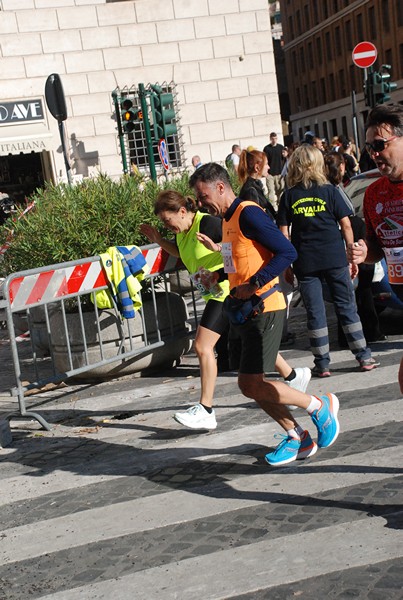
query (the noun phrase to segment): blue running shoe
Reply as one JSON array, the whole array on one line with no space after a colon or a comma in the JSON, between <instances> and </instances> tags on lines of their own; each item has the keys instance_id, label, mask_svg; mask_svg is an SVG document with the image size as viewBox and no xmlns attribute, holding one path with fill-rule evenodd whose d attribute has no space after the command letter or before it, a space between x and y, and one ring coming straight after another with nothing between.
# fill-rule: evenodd
<instances>
[{"instance_id":1,"label":"blue running shoe","mask_svg":"<svg viewBox=\"0 0 403 600\"><path fill-rule=\"evenodd\" d=\"M278 466L286 464L296 460L301 444L301 440L287 436L284 434L277 434L273 437L278 438L283 438L283 441L279 443L279 444L273 452L266 454L265 458L266 462L272 466Z\"/></svg>"},{"instance_id":2,"label":"blue running shoe","mask_svg":"<svg viewBox=\"0 0 403 600\"><path fill-rule=\"evenodd\" d=\"M311 414L311 417L318 431L318 437L317 444L319 448L326 448L332 445L336 440L339 434L340 426L337 418L337 414L339 409L339 401L336 395L330 393L322 396L318 399L322 402L322 406Z\"/></svg>"},{"instance_id":3,"label":"blue running shoe","mask_svg":"<svg viewBox=\"0 0 403 600\"><path fill-rule=\"evenodd\" d=\"M304 459L313 456L317 451L318 447L316 443L312 439L308 431L306 429L301 436L301 443L300 448L297 455L297 460Z\"/></svg>"}]
</instances>

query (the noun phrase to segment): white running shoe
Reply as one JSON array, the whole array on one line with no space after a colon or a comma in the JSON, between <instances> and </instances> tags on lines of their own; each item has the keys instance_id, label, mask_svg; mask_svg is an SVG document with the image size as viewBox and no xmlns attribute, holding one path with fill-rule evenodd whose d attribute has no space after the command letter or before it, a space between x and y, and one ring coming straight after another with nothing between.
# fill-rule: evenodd
<instances>
[{"instance_id":1,"label":"white running shoe","mask_svg":"<svg viewBox=\"0 0 403 600\"><path fill-rule=\"evenodd\" d=\"M217 422L215 416L215 412L213 409L211 414L207 412L203 406L199 403L191 407L187 410L183 412L178 412L173 415L173 418L179 423L192 429L203 429L212 430L217 428Z\"/></svg>"},{"instance_id":2,"label":"white running shoe","mask_svg":"<svg viewBox=\"0 0 403 600\"><path fill-rule=\"evenodd\" d=\"M311 378L312 374L311 369L307 367L301 368L295 368L294 370L296 374L295 378L290 381L285 381L285 383L295 390L305 393ZM297 409L298 407L294 405L288 405L288 409L292 411Z\"/></svg>"}]
</instances>

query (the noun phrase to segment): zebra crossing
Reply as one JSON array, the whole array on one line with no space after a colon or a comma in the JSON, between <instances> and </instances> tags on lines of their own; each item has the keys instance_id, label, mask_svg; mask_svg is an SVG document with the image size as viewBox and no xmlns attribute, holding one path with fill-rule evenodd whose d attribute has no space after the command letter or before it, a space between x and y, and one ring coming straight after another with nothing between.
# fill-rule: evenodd
<instances>
[{"instance_id":1,"label":"zebra crossing","mask_svg":"<svg viewBox=\"0 0 403 600\"><path fill-rule=\"evenodd\" d=\"M276 469L265 464L264 456L279 430L253 403L238 392L235 374L220 375L216 391L217 430L207 434L183 429L171 418L174 411L198 400L197 362L191 357L181 373L106 384L93 393L72 391L40 409L55 426L51 432L40 431L34 423L13 429L14 444L0 451L0 598L6 600L44 599L61 600L86 600L221 599L356 598L401 600L403 585L403 468L403 400L397 384L397 370L403 350L401 339L393 335L387 343L373 345L373 354L381 359L381 367L367 374L356 371L349 351L332 351L333 368L330 380L313 380L307 390L315 395L330 390L339 396L341 433L333 447L319 451L313 458ZM294 366L307 365L307 350L295 349L283 353ZM302 426L315 433L310 418L301 410L294 413Z\"/></svg>"}]
</instances>

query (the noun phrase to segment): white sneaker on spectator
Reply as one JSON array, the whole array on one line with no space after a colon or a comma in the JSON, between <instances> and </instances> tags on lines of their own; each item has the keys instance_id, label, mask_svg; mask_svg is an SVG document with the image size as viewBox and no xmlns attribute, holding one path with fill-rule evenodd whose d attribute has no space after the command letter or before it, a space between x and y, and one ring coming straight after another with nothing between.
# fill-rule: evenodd
<instances>
[{"instance_id":1,"label":"white sneaker on spectator","mask_svg":"<svg viewBox=\"0 0 403 600\"><path fill-rule=\"evenodd\" d=\"M290 381L284 381L290 387L298 391L305 393L311 378L312 374L311 369L307 367L301 368L295 368L294 370L296 374L295 378ZM288 405L288 410L296 410L298 407L294 405Z\"/></svg>"},{"instance_id":2,"label":"white sneaker on spectator","mask_svg":"<svg viewBox=\"0 0 403 600\"><path fill-rule=\"evenodd\" d=\"M212 430L217 427L217 423L214 410L209 414L201 404L196 404L185 411L176 413L172 416L177 422L192 429L203 429Z\"/></svg>"}]
</instances>

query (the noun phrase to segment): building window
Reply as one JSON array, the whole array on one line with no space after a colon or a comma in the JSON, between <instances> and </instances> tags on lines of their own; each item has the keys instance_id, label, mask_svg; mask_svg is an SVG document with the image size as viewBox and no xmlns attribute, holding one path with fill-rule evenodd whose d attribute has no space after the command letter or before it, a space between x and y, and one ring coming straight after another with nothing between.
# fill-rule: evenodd
<instances>
[{"instance_id":1,"label":"building window","mask_svg":"<svg viewBox=\"0 0 403 600\"><path fill-rule=\"evenodd\" d=\"M329 17L328 4L327 0L323 0L323 7L324 19L327 19Z\"/></svg>"},{"instance_id":2,"label":"building window","mask_svg":"<svg viewBox=\"0 0 403 600\"><path fill-rule=\"evenodd\" d=\"M315 25L319 23L319 13L317 0L312 0L311 5L312 9L313 21Z\"/></svg>"},{"instance_id":3,"label":"building window","mask_svg":"<svg viewBox=\"0 0 403 600\"><path fill-rule=\"evenodd\" d=\"M398 23L397 23L399 27L402 26L403 26L403 2L402 4L401 0L395 0L397 17Z\"/></svg>"},{"instance_id":4,"label":"building window","mask_svg":"<svg viewBox=\"0 0 403 600\"><path fill-rule=\"evenodd\" d=\"M358 13L356 17L356 23L357 35L357 39L360 41L364 39L363 28L363 17L362 13Z\"/></svg>"},{"instance_id":5,"label":"building window","mask_svg":"<svg viewBox=\"0 0 403 600\"><path fill-rule=\"evenodd\" d=\"M349 20L345 22L346 42L347 50L352 50L353 48L352 35L351 21Z\"/></svg>"},{"instance_id":6,"label":"building window","mask_svg":"<svg viewBox=\"0 0 403 600\"><path fill-rule=\"evenodd\" d=\"M328 142L329 142L329 138L327 122L323 122L323 126L322 124L324 139Z\"/></svg>"},{"instance_id":7,"label":"building window","mask_svg":"<svg viewBox=\"0 0 403 600\"><path fill-rule=\"evenodd\" d=\"M382 20L383 30L386 34L390 32L390 28L389 7L389 1L387 0L382 0L382 8L381 6L382 14Z\"/></svg>"},{"instance_id":8,"label":"building window","mask_svg":"<svg viewBox=\"0 0 403 600\"><path fill-rule=\"evenodd\" d=\"M306 85L303 86L304 103L304 107L305 109L309 109L310 108L310 104L308 90L308 86Z\"/></svg>"},{"instance_id":9,"label":"building window","mask_svg":"<svg viewBox=\"0 0 403 600\"><path fill-rule=\"evenodd\" d=\"M325 38L326 52L327 60L330 61L331 61L333 57L332 54L332 47L331 42L330 33L329 31L325 33Z\"/></svg>"},{"instance_id":10,"label":"building window","mask_svg":"<svg viewBox=\"0 0 403 600\"><path fill-rule=\"evenodd\" d=\"M373 6L368 9L368 14L369 26L370 36L372 40L376 39L377 35L377 30L375 16L375 11Z\"/></svg>"},{"instance_id":11,"label":"building window","mask_svg":"<svg viewBox=\"0 0 403 600\"><path fill-rule=\"evenodd\" d=\"M297 10L296 13L295 17L296 19L296 23L297 35L301 35L301 17L300 10Z\"/></svg>"},{"instance_id":12,"label":"building window","mask_svg":"<svg viewBox=\"0 0 403 600\"><path fill-rule=\"evenodd\" d=\"M332 133L332 137L338 136L337 124L337 120L335 119L333 119L330 121Z\"/></svg>"},{"instance_id":13,"label":"building window","mask_svg":"<svg viewBox=\"0 0 403 600\"><path fill-rule=\"evenodd\" d=\"M308 56L309 66L312 70L314 67L313 48L311 42L309 42L308 45Z\"/></svg>"},{"instance_id":14,"label":"building window","mask_svg":"<svg viewBox=\"0 0 403 600\"><path fill-rule=\"evenodd\" d=\"M312 89L312 99L313 107L315 107L319 105L318 98L317 86L317 82L315 81L313 81L311 85Z\"/></svg>"},{"instance_id":15,"label":"building window","mask_svg":"<svg viewBox=\"0 0 403 600\"><path fill-rule=\"evenodd\" d=\"M293 19L292 15L290 15L289 20L289 27L290 37L291 39L295 37L294 32Z\"/></svg>"},{"instance_id":16,"label":"building window","mask_svg":"<svg viewBox=\"0 0 403 600\"><path fill-rule=\"evenodd\" d=\"M292 53L292 62L294 75L298 75L298 67L296 53L294 50Z\"/></svg>"},{"instance_id":17,"label":"building window","mask_svg":"<svg viewBox=\"0 0 403 600\"><path fill-rule=\"evenodd\" d=\"M302 107L301 100L301 94L300 89L298 86L296 89L297 106L297 110L300 111Z\"/></svg>"},{"instance_id":18,"label":"building window","mask_svg":"<svg viewBox=\"0 0 403 600\"><path fill-rule=\"evenodd\" d=\"M338 4L338 0L333 0L333 14L336 14L337 13L339 9Z\"/></svg>"},{"instance_id":19,"label":"building window","mask_svg":"<svg viewBox=\"0 0 403 600\"><path fill-rule=\"evenodd\" d=\"M304 48L302 47L301 46L300 53L301 68L301 72L305 73L304 72L306 71L305 56Z\"/></svg>"},{"instance_id":20,"label":"building window","mask_svg":"<svg viewBox=\"0 0 403 600\"><path fill-rule=\"evenodd\" d=\"M399 46L399 50L400 68L400 72L403 72L403 44L400 44Z\"/></svg>"},{"instance_id":21,"label":"building window","mask_svg":"<svg viewBox=\"0 0 403 600\"><path fill-rule=\"evenodd\" d=\"M342 68L339 72L339 85L340 93L341 97L345 97L347 95L345 78L345 74L343 69Z\"/></svg>"},{"instance_id":22,"label":"building window","mask_svg":"<svg viewBox=\"0 0 403 600\"><path fill-rule=\"evenodd\" d=\"M308 30L311 28L310 25L309 9L308 5L305 5L304 8L305 27L306 30Z\"/></svg>"},{"instance_id":23,"label":"building window","mask_svg":"<svg viewBox=\"0 0 403 600\"><path fill-rule=\"evenodd\" d=\"M321 65L323 61L322 41L321 37L318 34L318 36L316 39L316 60L317 60L319 65Z\"/></svg>"},{"instance_id":24,"label":"building window","mask_svg":"<svg viewBox=\"0 0 403 600\"><path fill-rule=\"evenodd\" d=\"M325 80L326 79L322 78L320 80L320 86L321 102L322 104L326 104L327 103L326 86Z\"/></svg>"},{"instance_id":25,"label":"building window","mask_svg":"<svg viewBox=\"0 0 403 600\"><path fill-rule=\"evenodd\" d=\"M329 80L330 96L330 100L331 102L335 100L336 99L335 82L334 74L332 72L329 76Z\"/></svg>"},{"instance_id":26,"label":"building window","mask_svg":"<svg viewBox=\"0 0 403 600\"><path fill-rule=\"evenodd\" d=\"M386 51L385 49L385 56L386 64L391 65L392 65L393 60L392 55L392 51L391 49L387 49Z\"/></svg>"},{"instance_id":27,"label":"building window","mask_svg":"<svg viewBox=\"0 0 403 600\"><path fill-rule=\"evenodd\" d=\"M338 25L335 29L335 52L336 56L341 56L342 54L342 48L341 35L341 31L339 26Z\"/></svg>"}]
</instances>

